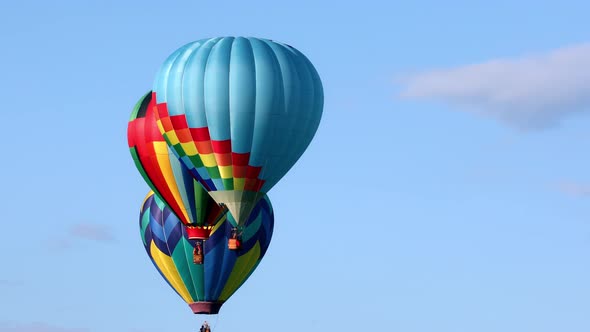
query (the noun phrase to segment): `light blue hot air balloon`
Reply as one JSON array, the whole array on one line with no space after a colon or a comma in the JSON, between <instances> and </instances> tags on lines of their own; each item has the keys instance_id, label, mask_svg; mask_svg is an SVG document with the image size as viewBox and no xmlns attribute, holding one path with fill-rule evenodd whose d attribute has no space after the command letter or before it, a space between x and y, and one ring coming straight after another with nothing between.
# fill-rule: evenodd
<instances>
[{"instance_id":1,"label":"light blue hot air balloon","mask_svg":"<svg viewBox=\"0 0 590 332\"><path fill-rule=\"evenodd\" d=\"M170 55L161 67L156 77L153 88L153 97L156 101L156 111L160 129L167 142L195 178L205 187L216 202L225 205L240 225L244 223L257 201L275 185L297 161L309 145L319 125L323 107L323 89L319 75L309 60L299 51L288 45L265 39L237 37L221 37L201 40L187 44Z\"/></svg>"}]
</instances>

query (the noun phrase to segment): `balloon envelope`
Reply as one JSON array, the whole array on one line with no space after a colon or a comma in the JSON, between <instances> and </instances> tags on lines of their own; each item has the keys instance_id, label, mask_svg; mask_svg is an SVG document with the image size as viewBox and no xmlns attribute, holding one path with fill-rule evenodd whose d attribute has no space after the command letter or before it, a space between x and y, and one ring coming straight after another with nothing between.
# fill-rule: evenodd
<instances>
[{"instance_id":1,"label":"balloon envelope","mask_svg":"<svg viewBox=\"0 0 590 332\"><path fill-rule=\"evenodd\" d=\"M187 44L170 55L161 67L156 77L153 88L159 127L168 143L195 178L199 180L217 202L225 204L239 223L244 222L257 201L281 179L300 157L309 145L319 125L323 107L323 88L318 74L311 62L300 52L291 46L265 39L236 37L221 37L201 40Z\"/></svg>"},{"instance_id":2,"label":"balloon envelope","mask_svg":"<svg viewBox=\"0 0 590 332\"><path fill-rule=\"evenodd\" d=\"M150 91L140 99L135 106L128 124L128 144L136 166L144 179L155 193L166 203L185 225L200 228L200 232L191 228L192 233L199 232L197 237L206 238L210 229L222 216L224 212L215 202L199 182L194 179L188 170L177 158L175 154L171 151L160 132L157 125L154 108L155 104Z\"/></svg>"},{"instance_id":3,"label":"balloon envelope","mask_svg":"<svg viewBox=\"0 0 590 332\"><path fill-rule=\"evenodd\" d=\"M204 242L204 264L193 264L194 240L189 240L184 226L160 198L151 192L144 201L140 213L139 223L142 241L148 255L161 275L185 302L190 306L194 313L215 314L221 306L249 277L263 258L270 244L274 223L272 207L267 196L259 201L245 225L242 237L242 243L239 250L229 250L227 244L236 223L232 216L228 213L214 228L209 239Z\"/></svg>"}]
</instances>

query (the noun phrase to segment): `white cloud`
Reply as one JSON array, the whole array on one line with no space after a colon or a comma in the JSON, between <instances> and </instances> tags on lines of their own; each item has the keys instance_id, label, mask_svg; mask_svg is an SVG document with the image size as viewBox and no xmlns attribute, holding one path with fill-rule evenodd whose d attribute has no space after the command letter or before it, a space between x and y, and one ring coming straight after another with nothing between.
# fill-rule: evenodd
<instances>
[{"instance_id":1,"label":"white cloud","mask_svg":"<svg viewBox=\"0 0 590 332\"><path fill-rule=\"evenodd\" d=\"M400 97L441 101L468 111L476 112L496 119L511 126L523 129L537 129L556 125L564 118L578 112L590 111L590 42L570 47L561 48L547 53L511 59L498 59L480 63L451 68L428 71L409 76L402 80L403 85Z\"/></svg>"}]
</instances>

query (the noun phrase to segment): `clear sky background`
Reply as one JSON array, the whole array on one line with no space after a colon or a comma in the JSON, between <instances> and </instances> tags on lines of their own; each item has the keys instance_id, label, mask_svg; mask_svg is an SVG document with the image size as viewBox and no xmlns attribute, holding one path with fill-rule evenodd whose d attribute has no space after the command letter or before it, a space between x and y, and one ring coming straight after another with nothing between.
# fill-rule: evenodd
<instances>
[{"instance_id":1,"label":"clear sky background","mask_svg":"<svg viewBox=\"0 0 590 332\"><path fill-rule=\"evenodd\" d=\"M201 38L232 35L270 38L295 46L311 59L323 80L325 92L324 116L314 141L293 169L269 193L275 209L276 227L271 249L251 279L225 304L215 326L215 332L376 331L423 332L590 332L590 160L587 147L590 143L590 43L587 1L326 1L310 0L288 1L121 1L7 0L0 3L0 45L1 151L0 332L128 332L195 331L202 322L158 275L142 248L138 227L138 211L148 188L134 167L126 142L127 121L134 103L149 90L158 67L169 54L182 45Z\"/></svg>"}]
</instances>

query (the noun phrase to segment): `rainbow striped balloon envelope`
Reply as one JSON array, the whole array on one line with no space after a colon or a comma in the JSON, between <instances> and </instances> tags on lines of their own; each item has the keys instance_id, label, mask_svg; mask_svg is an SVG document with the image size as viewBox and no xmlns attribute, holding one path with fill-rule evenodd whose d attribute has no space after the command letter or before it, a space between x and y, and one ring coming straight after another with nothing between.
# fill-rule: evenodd
<instances>
[{"instance_id":1,"label":"rainbow striped balloon envelope","mask_svg":"<svg viewBox=\"0 0 590 332\"><path fill-rule=\"evenodd\" d=\"M128 126L128 142L131 154L137 168L148 185L172 210L188 228L190 238L206 239L214 226L227 210L221 209L198 181L194 179L188 170L177 158L165 141L157 126L155 111L155 104L150 91L138 101L133 110Z\"/></svg>"}]
</instances>

